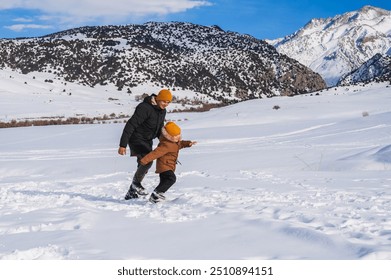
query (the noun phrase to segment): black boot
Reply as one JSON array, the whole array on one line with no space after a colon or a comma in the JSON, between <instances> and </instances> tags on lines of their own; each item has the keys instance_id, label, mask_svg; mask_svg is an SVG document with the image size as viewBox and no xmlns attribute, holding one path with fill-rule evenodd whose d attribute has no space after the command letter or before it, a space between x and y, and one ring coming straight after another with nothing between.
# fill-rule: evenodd
<instances>
[{"instance_id":1,"label":"black boot","mask_svg":"<svg viewBox=\"0 0 391 280\"><path fill-rule=\"evenodd\" d=\"M155 192L152 193L149 199L149 201L153 203L157 203L165 200L165 197L163 193L159 193L155 191Z\"/></svg>"},{"instance_id":2,"label":"black boot","mask_svg":"<svg viewBox=\"0 0 391 280\"><path fill-rule=\"evenodd\" d=\"M148 193L145 189L141 184L142 183L138 183L133 181L130 187L130 189L132 189L136 194L145 196L145 195L149 194Z\"/></svg>"},{"instance_id":3,"label":"black boot","mask_svg":"<svg viewBox=\"0 0 391 280\"><path fill-rule=\"evenodd\" d=\"M130 188L126 194L125 196L125 200L129 200L131 199L138 198L138 195L133 188Z\"/></svg>"}]
</instances>

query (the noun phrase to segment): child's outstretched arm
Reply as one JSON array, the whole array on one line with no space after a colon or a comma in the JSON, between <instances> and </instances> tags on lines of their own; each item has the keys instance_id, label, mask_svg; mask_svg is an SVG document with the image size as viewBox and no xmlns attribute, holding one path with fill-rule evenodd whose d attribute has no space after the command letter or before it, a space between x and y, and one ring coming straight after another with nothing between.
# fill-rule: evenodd
<instances>
[{"instance_id":1,"label":"child's outstretched arm","mask_svg":"<svg viewBox=\"0 0 391 280\"><path fill-rule=\"evenodd\" d=\"M190 147L198 143L195 141L189 141L181 140L180 143L180 149Z\"/></svg>"},{"instance_id":2,"label":"child's outstretched arm","mask_svg":"<svg viewBox=\"0 0 391 280\"><path fill-rule=\"evenodd\" d=\"M161 157L167 153L167 150L163 148L160 146L158 146L152 151L143 157L140 161L140 162L142 165L146 165L150 162L151 162L156 159Z\"/></svg>"}]
</instances>

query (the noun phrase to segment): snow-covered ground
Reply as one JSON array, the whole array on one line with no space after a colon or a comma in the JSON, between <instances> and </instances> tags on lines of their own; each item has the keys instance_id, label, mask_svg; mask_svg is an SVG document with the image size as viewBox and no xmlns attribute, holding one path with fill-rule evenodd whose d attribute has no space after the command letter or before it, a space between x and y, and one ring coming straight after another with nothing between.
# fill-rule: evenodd
<instances>
[{"instance_id":1,"label":"snow-covered ground","mask_svg":"<svg viewBox=\"0 0 391 280\"><path fill-rule=\"evenodd\" d=\"M370 87L342 88L321 92L319 96L313 95L254 100L202 113L168 114L168 118L177 122L182 127L184 139L199 141L197 145L181 151L177 173L177 183L166 193L167 201L153 206L144 198L128 201L123 199L136 166L134 158L117 155L118 143L124 124L101 124L14 128L0 129L0 259L184 259L212 260L217 259L391 259L391 87L382 84ZM143 183L151 192L158 182L158 175L150 171ZM83 109L93 111L94 105ZM122 111L128 110L124 104ZM279 110L273 109L278 104Z\"/></svg>"},{"instance_id":2,"label":"snow-covered ground","mask_svg":"<svg viewBox=\"0 0 391 280\"><path fill-rule=\"evenodd\" d=\"M24 75L15 71L0 69L0 122L9 122L13 121L56 119L79 118L85 117L92 118L94 117L101 118L105 115L110 116L128 115L138 103L138 99L144 94L158 93L161 88L155 85L144 85L133 88L130 94L125 89L119 92L116 87L112 85L89 87L65 81L56 77L55 74L34 72ZM171 104L170 111L187 109L191 107L190 100L197 99L212 103L217 103L207 96L198 95L190 91L178 91L174 90L173 95L178 102ZM183 101L187 97L189 101Z\"/></svg>"}]
</instances>

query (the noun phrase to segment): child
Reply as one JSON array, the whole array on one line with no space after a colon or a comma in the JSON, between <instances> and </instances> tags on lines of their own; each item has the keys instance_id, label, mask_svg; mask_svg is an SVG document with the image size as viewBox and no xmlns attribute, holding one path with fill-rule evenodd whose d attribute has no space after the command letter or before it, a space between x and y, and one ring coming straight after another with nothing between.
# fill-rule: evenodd
<instances>
[{"instance_id":1,"label":"child","mask_svg":"<svg viewBox=\"0 0 391 280\"><path fill-rule=\"evenodd\" d=\"M156 173L159 173L160 181L158 186L154 190L149 199L151 202L156 203L165 199L164 194L176 181L175 171L179 150L186 147L190 147L197 143L192 141L181 141L181 128L173 122L168 122L162 129L158 146L152 151L143 157L140 161L141 165L146 165L156 159L157 159L156 166Z\"/></svg>"}]
</instances>

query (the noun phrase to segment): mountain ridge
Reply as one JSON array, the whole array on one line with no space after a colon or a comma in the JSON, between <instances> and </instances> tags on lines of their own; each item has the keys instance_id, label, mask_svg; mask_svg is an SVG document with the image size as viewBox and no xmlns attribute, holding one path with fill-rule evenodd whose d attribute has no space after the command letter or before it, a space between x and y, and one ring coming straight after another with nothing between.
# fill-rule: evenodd
<instances>
[{"instance_id":1,"label":"mountain ridge","mask_svg":"<svg viewBox=\"0 0 391 280\"><path fill-rule=\"evenodd\" d=\"M385 82L387 81L391 83L391 55L383 55L378 53L373 57L366 62L359 68L343 76L338 82L337 86L346 86L354 84L362 83L375 82Z\"/></svg>"},{"instance_id":2,"label":"mountain ridge","mask_svg":"<svg viewBox=\"0 0 391 280\"><path fill-rule=\"evenodd\" d=\"M251 36L223 30L217 26L208 27L189 23L173 22L164 23L151 22L141 25L79 27L41 37L12 40L0 40L0 68L8 68L21 71L22 73L39 72L51 72L71 82L77 82L89 86L112 84L119 90L125 90L131 93L134 88L143 84L153 84L174 89L190 90L225 104L256 98L271 97L277 95L293 95L311 92L323 89L326 85L320 75L295 60L277 52L274 47Z\"/></svg>"}]
</instances>

